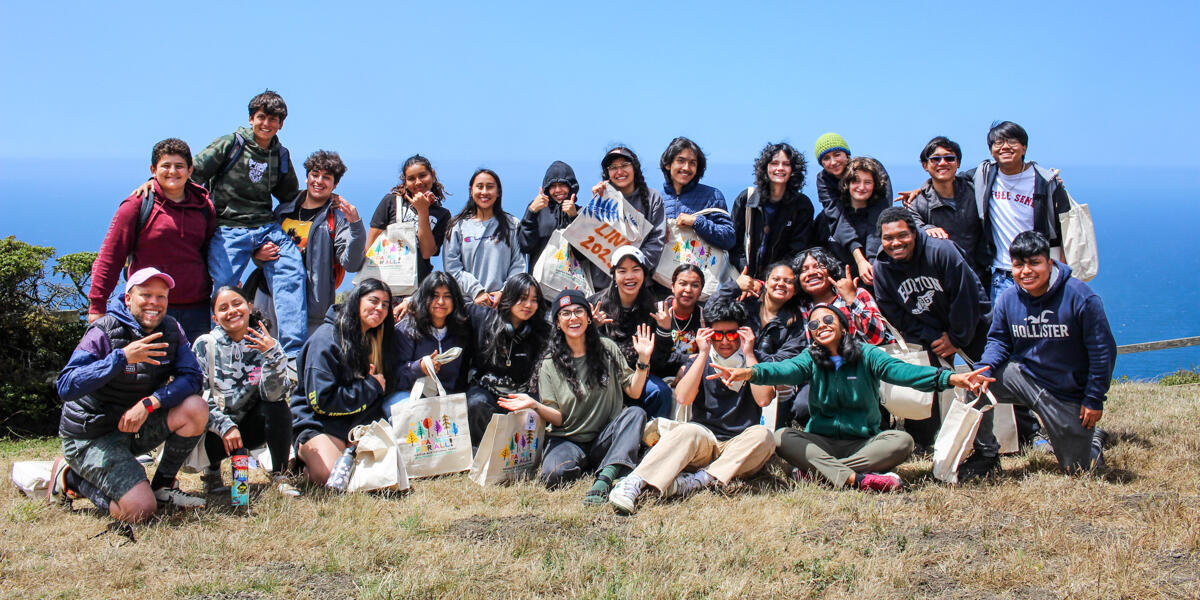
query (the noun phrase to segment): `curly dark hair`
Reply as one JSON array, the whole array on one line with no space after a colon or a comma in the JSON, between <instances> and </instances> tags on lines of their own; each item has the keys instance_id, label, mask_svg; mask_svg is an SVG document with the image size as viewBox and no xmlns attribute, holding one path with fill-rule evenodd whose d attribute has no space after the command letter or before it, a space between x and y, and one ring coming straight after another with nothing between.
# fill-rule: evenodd
<instances>
[{"instance_id":1,"label":"curly dark hair","mask_svg":"<svg viewBox=\"0 0 1200 600\"><path fill-rule=\"evenodd\" d=\"M680 136L673 139L660 157L660 168L663 174L666 183L671 184L670 167L674 160L683 150L688 149L692 150L696 157L697 163L696 173L692 181L697 181L701 180L706 170L706 158L704 153L696 143L688 138Z\"/></svg>"},{"instance_id":2,"label":"curly dark hair","mask_svg":"<svg viewBox=\"0 0 1200 600\"><path fill-rule=\"evenodd\" d=\"M839 188L842 202L847 207L851 207L851 199L849 188L858 172L870 173L874 182L874 187L872 195L868 202L869 206L881 202L887 202L890 206L890 199L885 196L888 185L888 179L880 163L872 157L863 157L851 158L840 180Z\"/></svg>"},{"instance_id":3,"label":"curly dark hair","mask_svg":"<svg viewBox=\"0 0 1200 600\"><path fill-rule=\"evenodd\" d=\"M429 306L438 287L444 287L450 292L452 308L445 325L449 333L460 339L470 338L470 323L460 287L454 278L442 271L433 271L423 279L412 299L408 313L405 317L406 321L415 333L428 338L434 338L434 328L429 310Z\"/></svg>"},{"instance_id":4,"label":"curly dark hair","mask_svg":"<svg viewBox=\"0 0 1200 600\"><path fill-rule=\"evenodd\" d=\"M608 149L605 153L605 157L614 150L621 149L627 151L630 155L629 160L631 161L634 172L634 193L644 192L648 190L642 170L640 160L634 151L628 147L623 145L617 145ZM602 167L601 177L603 181L610 182L608 170Z\"/></svg>"},{"instance_id":5,"label":"curly dark hair","mask_svg":"<svg viewBox=\"0 0 1200 600\"><path fill-rule=\"evenodd\" d=\"M582 399L588 389L600 389L607 385L609 376L607 365L608 361L604 355L606 351L602 341L602 337L591 317L591 310L585 305L589 321L585 331L585 360L588 365L588 376L586 381L580 381L575 365L575 359L562 329L555 324L548 351L549 358L564 380L568 382L572 391L578 399Z\"/></svg>"},{"instance_id":6,"label":"curly dark hair","mask_svg":"<svg viewBox=\"0 0 1200 600\"><path fill-rule=\"evenodd\" d=\"M485 325L485 338L491 341L489 346L482 350L485 360L491 364L498 365L504 362L502 354L507 353L511 341L517 338L534 340L538 344L539 354L550 334L550 325L546 318L543 299L537 281L529 273L518 273L506 281L502 288L496 310L491 313ZM532 288L538 304L535 314L518 330L512 326L512 309Z\"/></svg>"},{"instance_id":7,"label":"curly dark hair","mask_svg":"<svg viewBox=\"0 0 1200 600\"><path fill-rule=\"evenodd\" d=\"M304 167L307 173L317 170L331 174L334 178L335 184L339 183L341 178L345 173L347 168L337 153L332 151L318 150L308 157L304 163Z\"/></svg>"},{"instance_id":8,"label":"curly dark hair","mask_svg":"<svg viewBox=\"0 0 1200 600\"><path fill-rule=\"evenodd\" d=\"M496 197L493 207L493 215L497 222L497 235L500 243L507 245L510 231L510 215L502 208L502 184L498 175L493 169L481 168L475 171L469 181L468 189L472 188L476 179L482 174L486 174L492 177L497 185ZM448 224L446 232L446 239L449 240L456 224L465 219L476 216L478 209L474 199L468 192L468 200L464 207Z\"/></svg>"},{"instance_id":9,"label":"curly dark hair","mask_svg":"<svg viewBox=\"0 0 1200 600\"><path fill-rule=\"evenodd\" d=\"M409 195L408 191L405 184L405 174L407 170L415 166L421 166L428 170L433 178L434 182L430 190L439 201L444 201L447 195L450 195L438 179L436 172L433 168L431 162L425 157L419 154L415 154L404 161L400 170L401 176L400 180L397 185L392 188L390 192L400 201L406 201L405 197Z\"/></svg>"},{"instance_id":10,"label":"curly dark hair","mask_svg":"<svg viewBox=\"0 0 1200 600\"><path fill-rule=\"evenodd\" d=\"M288 110L285 102L279 94L268 89L252 98L248 106L249 117L253 117L257 112L261 111L265 112L268 116L275 116L279 118L281 124L284 122L288 114Z\"/></svg>"},{"instance_id":11,"label":"curly dark hair","mask_svg":"<svg viewBox=\"0 0 1200 600\"><path fill-rule=\"evenodd\" d=\"M193 161L189 145L182 140L177 138L167 138L155 144L152 150L152 156L151 167L157 166L162 157L168 155L177 155L183 158L189 168L193 166Z\"/></svg>"},{"instance_id":12,"label":"curly dark hair","mask_svg":"<svg viewBox=\"0 0 1200 600\"><path fill-rule=\"evenodd\" d=\"M862 351L855 336L851 335L847 327L848 322L844 314L836 308L823 304L814 307L810 313L810 318L819 308L834 312L842 332L842 336L838 346L838 355L843 359L843 364L849 366L857 363L862 357ZM815 340L815 336L810 336L813 338L808 348L814 363L818 368L829 371L833 371L837 368L834 364L828 349ZM807 328L807 322L803 325Z\"/></svg>"},{"instance_id":13,"label":"curly dark hair","mask_svg":"<svg viewBox=\"0 0 1200 600\"><path fill-rule=\"evenodd\" d=\"M792 261L792 268L798 279L803 270L803 264L810 257L826 269L829 275L836 281L845 278L843 263L824 247L814 246L800 252ZM814 303L813 299L797 283L796 290L796 297L799 304L805 306Z\"/></svg>"},{"instance_id":14,"label":"curly dark hair","mask_svg":"<svg viewBox=\"0 0 1200 600\"><path fill-rule=\"evenodd\" d=\"M736 301L736 298L729 298L719 297L713 302L709 304L705 313L706 323L710 325L717 322L726 321L731 321L736 323L740 327L746 324L748 317L744 304Z\"/></svg>"},{"instance_id":15,"label":"curly dark hair","mask_svg":"<svg viewBox=\"0 0 1200 600\"><path fill-rule=\"evenodd\" d=\"M785 188L784 197L795 196L800 194L805 181L806 171L806 163L804 155L787 143L767 143L754 163L754 177L756 186L763 198L767 197L771 189L771 184L767 173L769 164L777 153L782 152L787 156L791 164L792 171Z\"/></svg>"},{"instance_id":16,"label":"curly dark hair","mask_svg":"<svg viewBox=\"0 0 1200 600\"><path fill-rule=\"evenodd\" d=\"M377 291L382 291L391 299L391 288L378 279L368 278L363 281L350 292L345 302L339 307L335 320L335 340L343 355L342 374L345 379L359 379L369 375L371 348L373 342L380 348L383 365L376 365L376 372L387 376L395 371L395 354L392 350L395 344L395 336L392 310L386 310L384 320L378 327L366 332L362 331L359 307L364 297ZM388 392L392 391L393 381L388 378Z\"/></svg>"}]
</instances>

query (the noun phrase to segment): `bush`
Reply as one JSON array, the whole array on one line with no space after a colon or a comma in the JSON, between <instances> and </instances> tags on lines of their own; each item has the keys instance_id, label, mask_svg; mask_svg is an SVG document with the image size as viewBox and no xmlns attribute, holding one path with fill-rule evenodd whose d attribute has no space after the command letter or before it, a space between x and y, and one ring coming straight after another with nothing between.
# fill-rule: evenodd
<instances>
[{"instance_id":1,"label":"bush","mask_svg":"<svg viewBox=\"0 0 1200 600\"><path fill-rule=\"evenodd\" d=\"M1164 385L1180 385L1200 383L1200 367L1191 370L1185 369L1181 369L1173 373L1167 374L1162 376L1158 379L1158 383Z\"/></svg>"},{"instance_id":2,"label":"bush","mask_svg":"<svg viewBox=\"0 0 1200 600\"><path fill-rule=\"evenodd\" d=\"M52 434L56 429L61 404L54 386L56 376L87 327L79 311L86 306L86 294L94 253L75 253L60 257L48 275L46 263L55 257L55 248L31 245L11 237L0 240L0 341L0 372L6 375L0 387L0 431L7 433Z\"/></svg>"}]
</instances>

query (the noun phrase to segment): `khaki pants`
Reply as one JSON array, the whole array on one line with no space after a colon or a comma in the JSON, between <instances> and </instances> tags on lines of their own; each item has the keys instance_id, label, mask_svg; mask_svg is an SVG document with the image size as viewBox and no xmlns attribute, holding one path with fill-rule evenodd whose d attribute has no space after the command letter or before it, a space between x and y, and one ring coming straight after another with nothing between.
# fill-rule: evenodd
<instances>
[{"instance_id":1,"label":"khaki pants","mask_svg":"<svg viewBox=\"0 0 1200 600\"><path fill-rule=\"evenodd\" d=\"M816 471L836 487L843 487L855 473L885 472L904 462L912 454L914 443L912 438L907 432L891 430L884 431L869 439L835 439L791 428L778 430L775 435L778 442L777 453L788 462L804 471Z\"/></svg>"},{"instance_id":2,"label":"khaki pants","mask_svg":"<svg viewBox=\"0 0 1200 600\"><path fill-rule=\"evenodd\" d=\"M718 441L709 429L697 424L685 424L666 433L641 461L633 473L661 492L666 491L677 475L687 469L703 469L722 484L728 484L733 478L750 475L760 470L774 453L775 445L771 430L761 425L751 426L734 438L724 441Z\"/></svg>"}]
</instances>

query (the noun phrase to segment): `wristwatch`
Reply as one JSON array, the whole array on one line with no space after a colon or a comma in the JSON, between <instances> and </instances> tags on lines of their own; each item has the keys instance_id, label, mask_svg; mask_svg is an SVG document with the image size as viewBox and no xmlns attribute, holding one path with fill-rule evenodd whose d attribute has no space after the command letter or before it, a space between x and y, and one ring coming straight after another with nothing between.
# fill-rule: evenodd
<instances>
[{"instance_id":1,"label":"wristwatch","mask_svg":"<svg viewBox=\"0 0 1200 600\"><path fill-rule=\"evenodd\" d=\"M636 368L639 370L647 370L651 367L650 366L649 364L638 361L636 364Z\"/></svg>"},{"instance_id":2,"label":"wristwatch","mask_svg":"<svg viewBox=\"0 0 1200 600\"><path fill-rule=\"evenodd\" d=\"M146 409L148 414L153 412L155 410L155 406L153 402L152 397L144 397L141 402Z\"/></svg>"}]
</instances>

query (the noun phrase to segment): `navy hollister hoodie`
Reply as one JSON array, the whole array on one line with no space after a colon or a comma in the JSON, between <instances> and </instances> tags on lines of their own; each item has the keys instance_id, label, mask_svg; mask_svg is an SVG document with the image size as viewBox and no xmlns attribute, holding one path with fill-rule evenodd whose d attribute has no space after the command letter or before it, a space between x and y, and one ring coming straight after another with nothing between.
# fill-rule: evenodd
<instances>
[{"instance_id":1,"label":"navy hollister hoodie","mask_svg":"<svg viewBox=\"0 0 1200 600\"><path fill-rule=\"evenodd\" d=\"M1046 293L1036 299L1018 285L1006 290L997 298L986 349L977 366L1001 367L1010 360L1018 361L1031 379L1058 399L1096 410L1102 410L1115 365L1116 345L1100 298L1087 284L1070 276L1071 268L1055 260L1050 286Z\"/></svg>"}]
</instances>

